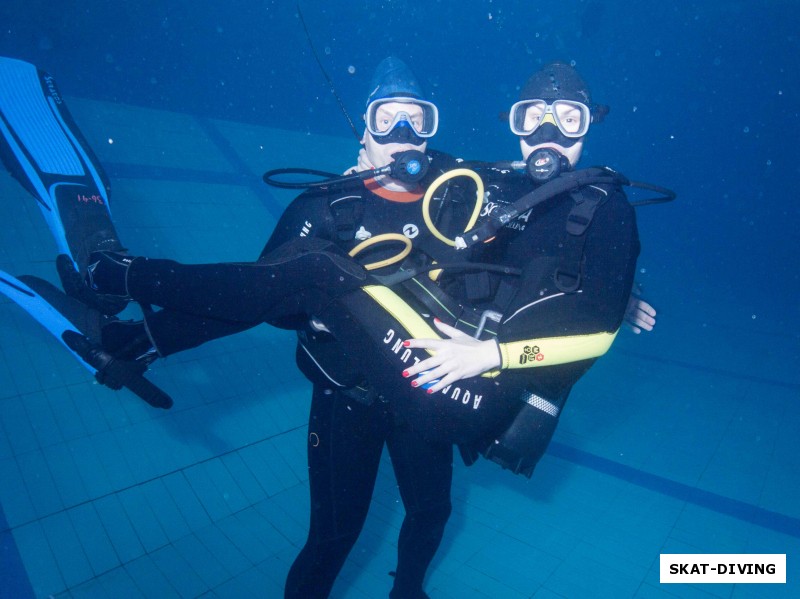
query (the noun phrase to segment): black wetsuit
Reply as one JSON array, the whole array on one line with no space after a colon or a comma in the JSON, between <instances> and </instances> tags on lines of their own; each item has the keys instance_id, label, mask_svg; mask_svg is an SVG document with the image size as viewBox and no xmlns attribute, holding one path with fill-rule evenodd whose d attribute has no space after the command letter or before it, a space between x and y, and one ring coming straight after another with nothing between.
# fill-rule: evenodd
<instances>
[{"instance_id":1,"label":"black wetsuit","mask_svg":"<svg viewBox=\"0 0 800 599\"><path fill-rule=\"evenodd\" d=\"M500 229L492 242L482 245L474 260L519 267L523 270L522 277L487 274L488 286L472 284L479 292L451 290L477 306L496 309L504 315L496 335L499 343L508 343L516 340L554 338L603 332L615 332L620 328L630 294L640 248L635 212L619 186L603 184L586 187L571 193L566 193L540 204L516 218ZM547 367L547 376L540 370L514 369L504 372L502 376L525 377L527 390L552 400L563 397L595 360L582 361ZM487 202L483 210L483 216L490 214L500 206L514 202L536 188L527 176L490 172L482 174L486 180ZM578 235L567 232L568 220L582 221L584 215L570 216L577 203L596 202L597 206L589 224ZM487 290L488 295L480 299L480 291ZM455 279L454 284L459 285L464 279Z\"/></svg>"},{"instance_id":2,"label":"black wetsuit","mask_svg":"<svg viewBox=\"0 0 800 599\"><path fill-rule=\"evenodd\" d=\"M481 246L473 260L518 267L523 271L520 277L484 273L451 280L448 291L480 308L496 310L503 315L497 330L497 341L511 347L517 340L572 339L603 332L616 333L621 326L631 289L640 248L635 212L619 185L599 184L562 194L523 213L499 230L494 240ZM523 407L505 436L490 436L461 445L462 453L466 460L474 459L479 451L505 467L530 476L538 460L544 453L557 425L559 415L573 386L597 359L593 358L535 369L518 368L526 362L545 359L536 343L517 344L519 353L508 356L511 370L504 370L500 378L524 380ZM525 175L490 170L481 174L486 182L487 201L482 214L484 218L537 188ZM503 442L508 445L510 453L506 453ZM586 205L596 206L587 212Z\"/></svg>"},{"instance_id":3,"label":"black wetsuit","mask_svg":"<svg viewBox=\"0 0 800 599\"><path fill-rule=\"evenodd\" d=\"M168 355L247 328L266 320L275 325L298 330L297 362L302 371L313 384L308 447L311 500L311 519L308 539L288 575L285 597L302 599L326 597L361 530L368 511L384 443L388 448L406 513L398 542L398 564L391 597L423 597L422 581L439 544L451 510L452 444L424 440L394 408L387 394L378 394L379 389L366 384L360 356L349 354L333 336L309 325L308 305L317 302L322 322L339 319L334 305L328 305L327 320L323 289L314 289L279 305L265 303L263 291L236 278L259 266L245 265L225 272L226 283L218 286L209 282L220 273L212 267L202 271L195 268L182 282L176 281L182 293L159 294L171 284L151 289L146 301L169 307L171 298L185 300L182 309L193 308L189 313L167 309L146 316L149 332L161 355ZM435 158L418 194L388 193L373 182L355 182L309 191L296 198L282 216L261 257L271 257L285 242L311 237L333 241L346 252L366 237L398 232L412 240L415 250L443 262L452 250L434 238L422 220L421 193L440 173L458 166L448 155L428 152ZM430 208L441 231L454 235L451 219L463 227L474 204L474 192L458 195L442 187ZM403 246L393 241L365 251L358 260L369 264L395 255ZM176 272L164 261L151 261L158 264L162 283ZM155 279L149 275L137 279L134 273L131 285L144 287ZM374 314L377 309L362 298L359 307ZM291 271L296 280L310 279L311 273ZM233 292L231 297L211 293L214 287ZM374 271L378 275L397 270L398 264ZM213 306L190 300L211 297Z\"/></svg>"},{"instance_id":4,"label":"black wetsuit","mask_svg":"<svg viewBox=\"0 0 800 599\"><path fill-rule=\"evenodd\" d=\"M252 324L264 321L300 330L298 360L304 373L315 383L332 386L367 400L386 394L422 436L434 441L470 442L496 433L513 413L519 393L526 391L561 406L571 387L605 349L582 359L571 343L597 336L613 338L623 318L639 248L634 211L619 188L601 183L551 199L522 214L499 231L491 243L479 246L474 260L519 270L522 276L483 272L443 277L449 299L424 273L395 288L397 294L363 278L341 284L324 271L313 274L314 265L284 264L295 252L283 242L310 239L312 229L323 240L341 233L340 219L332 218L327 207L331 200L360 198L351 187L324 195L304 196L289 209L258 264L181 266L167 261L134 264L132 280L141 300L207 316ZM399 376L403 366L426 357L426 352L402 347L404 338L437 335L424 321L436 316L466 331L484 308L503 315L499 323L489 325L503 353L503 370L495 377L476 377L456 383L429 398L423 389L413 389ZM428 250L444 267L455 255L417 227L418 205L396 203L375 196L362 204L368 208L355 219L359 229L381 231L380 222L405 222L397 227L418 232L415 246ZM524 177L483 173L489 181L485 215L534 189ZM560 341L570 343L567 364L554 359ZM310 314L318 317L335 333L321 332L308 324ZM416 320L404 319L398 307L409 306ZM372 261L397 251L379 248ZM383 212L378 220L370 220L371 211ZM589 217L585 205L595 204ZM339 240L337 247L355 244ZM288 293L287 300L272 301ZM532 367L547 366L546 372Z\"/></svg>"},{"instance_id":5,"label":"black wetsuit","mask_svg":"<svg viewBox=\"0 0 800 599\"><path fill-rule=\"evenodd\" d=\"M314 385L309 422L308 454L311 513L308 539L289 571L284 597L295 599L326 598L363 526L370 505L383 446L387 446L406 513L398 540L398 563L391 597L404 598L423 597L422 584L428 567L440 543L451 510L452 446L448 443L432 443L421 438L395 409L389 399L363 384L364 375L357 356L351 356L330 334L314 330L305 318L300 329L297 353L298 366ZM431 236L421 217L420 202L390 201L371 192L360 183L322 193L316 190L302 195L287 208L265 249L265 254L293 236L308 235L335 240L348 251L368 234L402 233L411 238L415 248L439 258L448 250ZM362 261L374 262L398 253L398 244L387 244L367 254ZM425 183L455 165L448 157L439 155ZM376 271L376 275L397 268L393 266ZM445 232L451 227L446 223L438 223ZM400 201L408 194L395 194ZM442 214L445 218L452 214L449 209Z\"/></svg>"},{"instance_id":6,"label":"black wetsuit","mask_svg":"<svg viewBox=\"0 0 800 599\"><path fill-rule=\"evenodd\" d=\"M399 378L399 372L384 369L385 385L372 377L392 352L379 346L386 329L379 328L377 337L369 324L382 315L368 295L360 290L346 297L352 318L335 302L322 301L313 308L281 309L290 327L294 312L319 315L345 343L309 327L302 330L298 361L315 386L309 428L309 460L312 501L310 538L288 575L287 597L326 596L362 526L368 508L383 442L388 445L407 513L401 533L396 596L420 596L425 571L439 543L450 508L449 491L452 463L451 443L426 441L418 434L450 419L473 418L478 406L465 401L463 392L476 378L462 383L457 397L452 390L416 402L406 382L391 398L379 392L393 387L387 377ZM618 188L598 186L575 195L576 201L566 193L527 212L500 230L495 241L480 248L481 260L523 269L522 277L488 274L452 278L444 284L452 294L504 314L496 331L498 341L512 348L513 342L616 331L621 323L632 282L639 247L634 212ZM274 259L273 248L292 238L312 236L337 240L344 249L355 244L353 229L376 234L402 229L418 232L415 245L428 250L442 263L453 257L433 244L421 222L418 203L387 202L358 185L303 195L290 206L265 250L265 257ZM491 385L500 385L505 403L483 402L480 414L498 414L505 425L522 404L521 390L560 409L572 386L594 361L588 359L545 369L515 368L503 371ZM248 284L246 275L220 288L214 319L226 312L239 318L265 318L275 323L273 306L264 307L264 291ZM489 173L489 202L484 211L489 214L495 205L513 201L533 188L524 178ZM578 236L567 232L567 222L575 205L596 202L593 219ZM546 432L540 440L543 453L558 417L542 412ZM469 439L470 443L485 444L501 432L494 425ZM332 215L330 205L361 206L352 218ZM536 361L538 350L524 352L507 358ZM357 334L363 331L380 347L376 352ZM342 326L359 317L368 325ZM368 348L366 353L344 351L352 347Z\"/></svg>"}]
</instances>

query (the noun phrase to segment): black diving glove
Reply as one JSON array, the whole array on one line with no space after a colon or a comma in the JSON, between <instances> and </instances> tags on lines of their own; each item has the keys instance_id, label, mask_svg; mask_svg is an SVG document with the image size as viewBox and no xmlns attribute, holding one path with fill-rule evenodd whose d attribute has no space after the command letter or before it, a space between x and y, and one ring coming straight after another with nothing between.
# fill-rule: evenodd
<instances>
[{"instance_id":1,"label":"black diving glove","mask_svg":"<svg viewBox=\"0 0 800 599\"><path fill-rule=\"evenodd\" d=\"M85 281L87 286L96 293L107 296L130 299L127 287L127 280L128 270L135 257L108 251L97 251L90 254Z\"/></svg>"}]
</instances>

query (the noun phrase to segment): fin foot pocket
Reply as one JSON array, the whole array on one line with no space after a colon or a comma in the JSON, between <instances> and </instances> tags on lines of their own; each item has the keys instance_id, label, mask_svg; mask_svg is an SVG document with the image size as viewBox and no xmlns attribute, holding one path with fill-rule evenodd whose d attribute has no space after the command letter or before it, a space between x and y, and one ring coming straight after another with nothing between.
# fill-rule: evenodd
<instances>
[{"instance_id":1,"label":"fin foot pocket","mask_svg":"<svg viewBox=\"0 0 800 599\"><path fill-rule=\"evenodd\" d=\"M168 409L172 407L173 401L169 396L143 376L147 368L146 363L126 361L116 359L99 345L92 344L86 337L74 331L67 330L62 335L62 340L87 363L97 370L95 377L100 383L112 389L117 390L126 387L150 405L157 408Z\"/></svg>"},{"instance_id":2,"label":"fin foot pocket","mask_svg":"<svg viewBox=\"0 0 800 599\"><path fill-rule=\"evenodd\" d=\"M115 315L121 312L127 305L127 300L120 298L100 295L91 291L85 284L82 276L76 269L72 260L68 255L61 254L56 257L56 268L65 293L90 307L107 315Z\"/></svg>"},{"instance_id":3,"label":"fin foot pocket","mask_svg":"<svg viewBox=\"0 0 800 599\"><path fill-rule=\"evenodd\" d=\"M158 355L152 342L147 334L145 325L143 321L131 321L115 320L104 325L101 332L101 346L116 358L127 361L135 361L148 365L157 359Z\"/></svg>"}]
</instances>

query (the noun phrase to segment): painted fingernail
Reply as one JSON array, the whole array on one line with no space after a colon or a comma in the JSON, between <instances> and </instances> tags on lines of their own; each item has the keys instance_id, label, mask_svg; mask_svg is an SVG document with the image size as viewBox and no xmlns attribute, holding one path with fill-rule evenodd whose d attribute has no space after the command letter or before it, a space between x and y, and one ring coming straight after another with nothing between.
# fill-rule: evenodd
<instances>
[{"instance_id":1,"label":"painted fingernail","mask_svg":"<svg viewBox=\"0 0 800 599\"><path fill-rule=\"evenodd\" d=\"M403 377L406 378L409 376L409 372L407 371L403 371L402 374Z\"/></svg>"},{"instance_id":2,"label":"painted fingernail","mask_svg":"<svg viewBox=\"0 0 800 599\"><path fill-rule=\"evenodd\" d=\"M428 394L432 394L434 392L432 388L430 389L428 389L427 392Z\"/></svg>"},{"instance_id":3,"label":"painted fingernail","mask_svg":"<svg viewBox=\"0 0 800 599\"><path fill-rule=\"evenodd\" d=\"M404 347L408 347L410 346L410 342L408 341L404 341L403 344Z\"/></svg>"},{"instance_id":4,"label":"painted fingernail","mask_svg":"<svg viewBox=\"0 0 800 599\"><path fill-rule=\"evenodd\" d=\"M442 321L437 317L434 317L434 322L439 323Z\"/></svg>"},{"instance_id":5,"label":"painted fingernail","mask_svg":"<svg viewBox=\"0 0 800 599\"><path fill-rule=\"evenodd\" d=\"M411 382L411 386L413 387L417 387L418 385L417 381L415 380Z\"/></svg>"}]
</instances>

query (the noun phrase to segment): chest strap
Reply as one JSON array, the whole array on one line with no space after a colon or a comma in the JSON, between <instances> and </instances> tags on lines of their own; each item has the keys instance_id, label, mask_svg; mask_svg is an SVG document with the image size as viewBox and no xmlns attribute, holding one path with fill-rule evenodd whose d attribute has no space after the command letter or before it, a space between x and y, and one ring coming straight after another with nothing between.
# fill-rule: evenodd
<instances>
[{"instance_id":1,"label":"chest strap","mask_svg":"<svg viewBox=\"0 0 800 599\"><path fill-rule=\"evenodd\" d=\"M352 241L355 237L357 231L363 221L364 207L364 199L359 195L338 198L332 201L328 205L333 222L334 234L337 241L346 242Z\"/></svg>"},{"instance_id":2,"label":"chest strap","mask_svg":"<svg viewBox=\"0 0 800 599\"><path fill-rule=\"evenodd\" d=\"M581 287L584 259L584 250L587 237L585 233L591 224L597 208L607 200L610 194L608 186L590 185L570 192L574 202L566 223L566 233L563 245L564 249L559 263L554 273L554 281L557 288L564 293L573 293Z\"/></svg>"}]
</instances>

